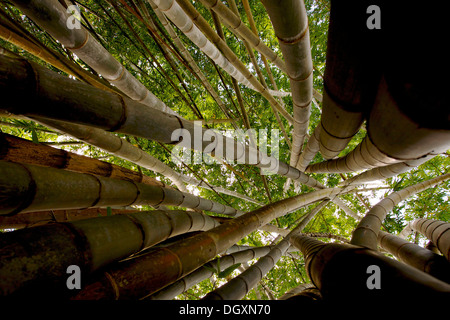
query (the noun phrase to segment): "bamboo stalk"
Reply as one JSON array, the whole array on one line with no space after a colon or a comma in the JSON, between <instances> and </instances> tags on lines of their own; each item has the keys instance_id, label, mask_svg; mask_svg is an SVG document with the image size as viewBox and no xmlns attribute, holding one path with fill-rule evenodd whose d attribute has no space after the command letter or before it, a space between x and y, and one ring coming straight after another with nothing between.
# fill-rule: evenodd
<instances>
[{"instance_id":1,"label":"bamboo stalk","mask_svg":"<svg viewBox=\"0 0 450 320\"><path fill-rule=\"evenodd\" d=\"M91 207L118 206L143 205L172 205L232 215L239 215L243 212L213 201L194 196L174 189L122 180L96 176L84 173L79 173L58 169L0 161L0 179L1 191L0 215L12 215L21 212L39 211L53 209L77 209Z\"/></svg>"},{"instance_id":2,"label":"bamboo stalk","mask_svg":"<svg viewBox=\"0 0 450 320\"><path fill-rule=\"evenodd\" d=\"M146 176L141 173L130 170L119 166L66 151L61 149L57 149L41 144L37 144L27 140L5 134L0 133L0 160L9 161L67 170L82 173L93 174L99 176L125 180L171 188L163 183L153 178Z\"/></svg>"},{"instance_id":3,"label":"bamboo stalk","mask_svg":"<svg viewBox=\"0 0 450 320\"><path fill-rule=\"evenodd\" d=\"M265 255L270 251L270 247L258 247L245 250L223 256L220 257L207 263L190 274L153 294L144 298L150 300L167 300L172 299L178 295L183 293L191 287L212 276L213 274L212 269L217 269L219 262L221 270L224 270L233 265L246 262L250 260L258 258Z\"/></svg>"},{"instance_id":4,"label":"bamboo stalk","mask_svg":"<svg viewBox=\"0 0 450 320\"><path fill-rule=\"evenodd\" d=\"M207 139L202 139L198 144L198 139L204 136L206 130L188 121L157 110L150 114L142 108L140 103L112 93L102 91L82 83L78 83L24 60L10 59L6 57L0 57L0 71L8 80L0 84L0 92L5 95L4 107L7 111L33 117L41 117L87 125L109 131L114 131L137 136L167 144L174 144L173 134L178 132L179 136L184 133L188 133L195 139L190 139L190 148L204 152L219 154L232 161L251 164L285 176L312 187L324 188L319 182L296 169L273 157L265 155L260 151L214 132L208 132L216 137L213 143ZM18 100L16 92L33 92L33 102L28 101L28 97ZM35 86L29 83L39 74L38 93ZM30 103L39 103L43 108L29 108ZM14 103L8 103L10 99L14 99ZM64 109L57 106L64 104Z\"/></svg>"},{"instance_id":5,"label":"bamboo stalk","mask_svg":"<svg viewBox=\"0 0 450 320\"><path fill-rule=\"evenodd\" d=\"M319 142L320 130L321 126L319 125L314 129L313 133L308 140L308 141L303 152L300 154L296 168L303 172L304 172L319 150Z\"/></svg>"},{"instance_id":6,"label":"bamboo stalk","mask_svg":"<svg viewBox=\"0 0 450 320\"><path fill-rule=\"evenodd\" d=\"M303 283L299 285L288 291L282 296L279 298L277 299L280 300L286 300L294 298L297 295L309 288L313 288L314 286L310 283Z\"/></svg>"},{"instance_id":7,"label":"bamboo stalk","mask_svg":"<svg viewBox=\"0 0 450 320\"><path fill-rule=\"evenodd\" d=\"M273 96L274 92L265 89L263 85L256 79L221 38L217 34L204 19L195 9L190 2L180 0L177 2L173 0L162 2L158 0L154 2L158 7L181 31L218 65L239 82L252 89L260 93L292 124L292 116L280 106ZM220 52L216 47L220 48ZM211 41L206 38L207 36Z\"/></svg>"},{"instance_id":8,"label":"bamboo stalk","mask_svg":"<svg viewBox=\"0 0 450 320\"><path fill-rule=\"evenodd\" d=\"M335 304L350 300L356 303L369 304L388 301L387 299L407 298L416 301L436 302L445 299L450 291L450 285L435 278L430 275L412 267L384 256L372 250L348 244L327 244L312 238L301 235L296 235L291 238L291 243L302 251L305 257L307 272L312 282L320 291L324 300ZM381 288L377 290L370 290L368 286L368 268L375 265L381 270Z\"/></svg>"},{"instance_id":9,"label":"bamboo stalk","mask_svg":"<svg viewBox=\"0 0 450 320\"><path fill-rule=\"evenodd\" d=\"M378 245L393 255L398 259L403 262L429 274L440 280L450 283L450 264L444 257L429 250L421 247L413 243L411 243L397 236L381 231L380 230L378 237Z\"/></svg>"},{"instance_id":10,"label":"bamboo stalk","mask_svg":"<svg viewBox=\"0 0 450 320\"><path fill-rule=\"evenodd\" d=\"M67 210L53 210L34 212L22 213L12 216L0 216L0 229L21 229L57 222L66 222L98 217L108 215L108 210L105 208L91 208L89 209ZM138 210L110 208L110 214L114 215L119 214L133 213Z\"/></svg>"},{"instance_id":11,"label":"bamboo stalk","mask_svg":"<svg viewBox=\"0 0 450 320\"><path fill-rule=\"evenodd\" d=\"M379 51L382 46L380 42L378 33L370 33L360 25L365 25L364 17L358 14L366 11L365 2L357 1L332 1L331 5L328 35L327 52L324 80L323 101L321 120L320 124L321 128L319 141L321 154L326 159L330 159L338 155L346 146L359 129L364 119L364 112L369 111L374 102L376 90L381 74ZM356 17L348 20L349 16Z\"/></svg>"},{"instance_id":12,"label":"bamboo stalk","mask_svg":"<svg viewBox=\"0 0 450 320\"><path fill-rule=\"evenodd\" d=\"M450 173L448 173L422 182L408 187L397 192L393 192L387 197L379 202L367 212L353 232L351 243L357 245L369 248L377 251L377 240L382 221L384 220L388 212L392 210L395 205L409 197L419 192L421 192L432 186L445 181L450 178Z\"/></svg>"},{"instance_id":13,"label":"bamboo stalk","mask_svg":"<svg viewBox=\"0 0 450 320\"><path fill-rule=\"evenodd\" d=\"M212 259L218 254L223 252L248 234L277 217L283 215L287 212L340 192L340 189L324 189L279 201L225 222L220 226L200 234L184 240L183 243L174 244L164 248L156 250L138 258L122 262L114 268L106 269L107 275L100 276L81 291L77 299L129 299L138 298L152 294L178 280ZM147 270L143 275L142 270Z\"/></svg>"},{"instance_id":14,"label":"bamboo stalk","mask_svg":"<svg viewBox=\"0 0 450 320\"><path fill-rule=\"evenodd\" d=\"M151 211L80 220L68 223L56 223L49 225L24 229L7 233L2 239L2 257L0 267L0 295L7 296L21 291L23 292L44 281L51 286L52 279L56 278L65 284L66 269L69 265L76 264L86 276L106 265L130 255L140 250L154 245L168 238L188 232L211 229L219 224L208 216L197 212L177 211ZM10 252L16 253L11 257ZM27 249L31 245L33 250Z\"/></svg>"},{"instance_id":15,"label":"bamboo stalk","mask_svg":"<svg viewBox=\"0 0 450 320\"><path fill-rule=\"evenodd\" d=\"M445 222L437 220L427 219L422 218L414 220L411 224L411 228L415 231L422 233L424 235L435 244L441 253L450 261L450 223Z\"/></svg>"},{"instance_id":16,"label":"bamboo stalk","mask_svg":"<svg viewBox=\"0 0 450 320\"><path fill-rule=\"evenodd\" d=\"M75 54L87 64L130 98L150 107L172 114L177 114L155 96L143 85L95 39L91 35L84 27L69 29L66 23L69 20L70 16L62 5L50 0L38 0L28 1L16 0L12 2L24 13L49 33L65 47Z\"/></svg>"},{"instance_id":17,"label":"bamboo stalk","mask_svg":"<svg viewBox=\"0 0 450 320\"><path fill-rule=\"evenodd\" d=\"M294 117L294 128L292 134L292 143L290 159L290 165L296 167L298 160L308 128L313 91L313 69L310 46L308 20L305 7L303 1L299 0L279 1L269 1L263 0L262 2L266 9L272 22L286 65L286 71L289 77L292 94Z\"/></svg>"}]
</instances>

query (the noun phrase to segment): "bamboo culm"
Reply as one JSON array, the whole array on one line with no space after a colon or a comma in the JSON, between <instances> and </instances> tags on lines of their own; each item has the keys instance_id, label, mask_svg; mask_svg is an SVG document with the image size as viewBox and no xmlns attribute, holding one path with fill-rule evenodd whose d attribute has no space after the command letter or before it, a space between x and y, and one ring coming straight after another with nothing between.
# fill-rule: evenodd
<instances>
[{"instance_id":1,"label":"bamboo culm","mask_svg":"<svg viewBox=\"0 0 450 320\"><path fill-rule=\"evenodd\" d=\"M66 223L55 223L44 226L34 227L6 233L1 238L2 255L0 266L0 272L2 276L0 282L0 294L4 297L43 281L53 281L52 279L65 279L67 267L74 264L80 267L84 275L88 275L100 268L114 261L124 258L145 248L150 247L166 239L183 233L201 230L208 230L218 225L216 221L210 217L197 212L177 211L157 211L142 212L87 219ZM32 250L26 248L32 245Z\"/></svg>"},{"instance_id":2,"label":"bamboo culm","mask_svg":"<svg viewBox=\"0 0 450 320\"><path fill-rule=\"evenodd\" d=\"M414 220L411 224L412 229L421 233L434 243L442 254L450 261L450 223L442 221L430 219L425 219L423 218Z\"/></svg>"},{"instance_id":3,"label":"bamboo culm","mask_svg":"<svg viewBox=\"0 0 450 320\"><path fill-rule=\"evenodd\" d=\"M421 192L432 186L442 182L450 178L450 173L445 174L405 188L399 191L391 193L389 196L379 202L367 212L353 232L351 243L357 245L377 250L377 242L378 234L380 230L382 221L384 220L388 212L392 210L397 204L409 197L419 192Z\"/></svg>"},{"instance_id":4,"label":"bamboo culm","mask_svg":"<svg viewBox=\"0 0 450 320\"><path fill-rule=\"evenodd\" d=\"M0 57L1 73L8 79L0 84L0 91L6 98L3 103L4 108L10 112L33 117L41 117L87 125L109 131L114 131L137 136L168 144L172 144L183 135L188 134L195 139L190 139L190 147L203 152L221 154L229 160L241 163L248 163L285 176L312 187L324 188L318 181L281 161L260 151L237 142L233 139L214 132L208 131L209 135L214 135L215 139L211 142L213 137L204 134L206 130L195 124L172 115L156 110L150 114L140 107L139 103L124 97L97 89L85 84L76 82L25 60ZM32 101L20 94L24 90L28 92L34 92ZM208 137L203 139L197 144L195 136ZM36 103L46 108L29 108ZM38 77L40 83L29 84ZM23 96L23 100L19 102L18 97ZM60 108L62 101L64 101L64 108ZM40 89L36 92L37 85ZM10 103L11 98L14 102Z\"/></svg>"},{"instance_id":5,"label":"bamboo culm","mask_svg":"<svg viewBox=\"0 0 450 320\"><path fill-rule=\"evenodd\" d=\"M241 215L243 212L216 202L179 191L175 189L97 176L58 169L0 161L0 187L1 196L0 215L12 215L21 212L39 211L53 209L76 209L92 207L142 205L171 205L231 215Z\"/></svg>"}]
</instances>

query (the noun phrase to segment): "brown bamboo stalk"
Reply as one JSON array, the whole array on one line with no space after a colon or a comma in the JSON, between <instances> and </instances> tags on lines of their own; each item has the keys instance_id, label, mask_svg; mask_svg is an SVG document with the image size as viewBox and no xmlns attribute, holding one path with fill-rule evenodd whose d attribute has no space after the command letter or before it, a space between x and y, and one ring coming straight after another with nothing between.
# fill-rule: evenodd
<instances>
[{"instance_id":1,"label":"brown bamboo stalk","mask_svg":"<svg viewBox=\"0 0 450 320\"><path fill-rule=\"evenodd\" d=\"M291 238L291 243L302 251L305 257L306 269L311 281L320 291L325 301L340 303L350 300L356 303L369 304L389 301L385 299L398 299L399 297L428 302L444 301L450 291L450 286L426 273L405 264L389 258L369 249L347 244L327 244L312 238L302 235L296 235ZM368 268L375 265L379 267L381 271L381 289L371 291L368 287Z\"/></svg>"},{"instance_id":2,"label":"brown bamboo stalk","mask_svg":"<svg viewBox=\"0 0 450 320\"><path fill-rule=\"evenodd\" d=\"M50 0L38 0L29 1L15 0L13 2L18 8L50 34L63 45L95 70L113 85L118 88L125 94L132 99L167 113L176 114L160 100L155 96L143 85L98 42L94 39L84 27L69 29L66 23L69 20L70 16L62 5Z\"/></svg>"},{"instance_id":3,"label":"brown bamboo stalk","mask_svg":"<svg viewBox=\"0 0 450 320\"><path fill-rule=\"evenodd\" d=\"M312 187L324 188L319 182L273 157L268 156L257 150L214 132L216 139L213 145L208 139L202 139L201 143L197 142L198 138L203 137L205 130L195 124L175 116L156 110L151 114L142 108L140 103L112 93L102 91L82 83L78 83L24 60L10 59L6 57L0 57L0 72L6 76L8 80L0 84L0 91L6 97L3 108L7 111L33 117L41 117L87 125L110 131L114 131L137 136L167 144L174 143L173 133L178 129L179 134L189 133L191 138L191 148L201 151L214 152L233 161L252 164L260 168L267 168L271 171L293 179ZM34 92L33 102L28 101L29 96L19 100L16 93L22 92ZM38 93L34 86L28 82L39 75ZM27 108L32 103L39 103L43 108ZM64 100L64 109L58 107ZM10 99L14 99L14 103L8 103Z\"/></svg>"},{"instance_id":4,"label":"brown bamboo stalk","mask_svg":"<svg viewBox=\"0 0 450 320\"><path fill-rule=\"evenodd\" d=\"M0 215L12 215L21 212L39 211L53 209L78 209L90 207L148 205L170 205L233 215L244 214L242 212L216 202L191 195L174 189L122 180L96 176L84 173L79 173L58 169L0 161L0 189L1 195Z\"/></svg>"},{"instance_id":5,"label":"brown bamboo stalk","mask_svg":"<svg viewBox=\"0 0 450 320\"><path fill-rule=\"evenodd\" d=\"M225 222L220 226L200 234L184 240L183 243L178 243L150 253L135 259L122 262L114 268L106 270L107 274L102 276L82 289L77 298L82 299L129 299L138 298L149 295L178 280L212 259L218 254L225 251L239 240L266 223L290 211L341 191L337 189L324 189L279 201ZM147 270L143 274L141 270Z\"/></svg>"},{"instance_id":6,"label":"brown bamboo stalk","mask_svg":"<svg viewBox=\"0 0 450 320\"><path fill-rule=\"evenodd\" d=\"M369 248L377 251L377 240L382 221L384 220L388 212L392 210L395 205L409 197L419 192L421 192L432 186L442 182L450 178L450 173L448 173L405 188L397 192L393 192L389 196L382 200L369 210L353 232L351 243L357 245Z\"/></svg>"},{"instance_id":7,"label":"brown bamboo stalk","mask_svg":"<svg viewBox=\"0 0 450 320\"><path fill-rule=\"evenodd\" d=\"M60 149L56 149L42 144L37 144L30 141L9 135L0 133L0 160L16 162L66 170L82 173L93 174L99 176L125 180L170 188L170 187L155 179L137 172L112 164L80 155Z\"/></svg>"},{"instance_id":8,"label":"brown bamboo stalk","mask_svg":"<svg viewBox=\"0 0 450 320\"><path fill-rule=\"evenodd\" d=\"M421 247L413 243L411 243L395 235L380 231L378 237L378 245L396 257L397 259L448 283L450 283L450 264L444 257L429 250Z\"/></svg>"},{"instance_id":9,"label":"brown bamboo stalk","mask_svg":"<svg viewBox=\"0 0 450 320\"><path fill-rule=\"evenodd\" d=\"M441 253L450 261L450 223L442 221L422 218L414 220L411 224L411 228L415 231L422 233L424 235L435 244Z\"/></svg>"},{"instance_id":10,"label":"brown bamboo stalk","mask_svg":"<svg viewBox=\"0 0 450 320\"><path fill-rule=\"evenodd\" d=\"M302 149L306 133L308 128L313 91L313 69L310 46L308 20L305 7L303 1L299 0L281 1L269 1L263 0L262 2L266 9L272 22L286 65L286 71L289 77L293 103L294 117L294 128L292 134L292 145L290 159L290 165L295 167Z\"/></svg>"},{"instance_id":11,"label":"brown bamboo stalk","mask_svg":"<svg viewBox=\"0 0 450 320\"><path fill-rule=\"evenodd\" d=\"M112 209L110 211L105 208L88 208L90 209L58 210L53 210L34 212L22 213L12 216L0 216L0 229L21 229L57 222L66 222L79 220L98 217L101 216L107 216L109 211L111 215L133 213L139 210L110 208Z\"/></svg>"},{"instance_id":12,"label":"brown bamboo stalk","mask_svg":"<svg viewBox=\"0 0 450 320\"><path fill-rule=\"evenodd\" d=\"M270 251L270 247L266 246L264 247L258 247L245 250L223 256L220 257L207 263L190 274L177 281L163 289L145 298L149 300L165 300L172 299L178 295L183 293L191 287L212 276L213 273L210 268L217 269L219 262L221 270L223 270L235 264L242 263L255 259L265 255ZM204 267L206 265L209 269Z\"/></svg>"},{"instance_id":13,"label":"brown bamboo stalk","mask_svg":"<svg viewBox=\"0 0 450 320\"><path fill-rule=\"evenodd\" d=\"M85 276L110 263L126 257L140 250L154 245L168 238L188 232L211 229L219 224L208 216L197 212L177 211L151 211L80 220L67 223L56 223L44 226L29 228L7 233L2 239L2 255L0 267L0 296L7 296L25 290L45 281L48 285L56 278L64 283L67 267L73 264L77 265Z\"/></svg>"},{"instance_id":14,"label":"brown bamboo stalk","mask_svg":"<svg viewBox=\"0 0 450 320\"><path fill-rule=\"evenodd\" d=\"M326 159L330 159L338 155L347 145L353 136L359 130L364 118L364 112L368 111L373 104L377 86L381 75L379 52L381 45L378 39L380 33L368 33L367 29L359 27L365 24L358 12L365 12L366 8L365 3L358 1L332 1L331 5L328 35L327 52L324 80L323 101L321 120L320 124L321 128L319 141L321 154ZM361 18L348 19L349 16Z\"/></svg>"}]
</instances>

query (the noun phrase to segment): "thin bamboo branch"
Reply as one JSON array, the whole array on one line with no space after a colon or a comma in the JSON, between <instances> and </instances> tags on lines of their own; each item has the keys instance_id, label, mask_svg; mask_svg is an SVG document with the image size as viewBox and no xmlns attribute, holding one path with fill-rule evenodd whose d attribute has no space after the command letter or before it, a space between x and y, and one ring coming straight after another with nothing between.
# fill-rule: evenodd
<instances>
[{"instance_id":1,"label":"thin bamboo branch","mask_svg":"<svg viewBox=\"0 0 450 320\"><path fill-rule=\"evenodd\" d=\"M357 245L369 248L377 251L377 240L382 221L384 220L388 212L392 210L398 203L415 194L423 191L432 186L442 182L450 178L450 173L449 173L422 182L408 187L400 191L391 193L389 196L379 202L369 210L353 232L351 243Z\"/></svg>"}]
</instances>

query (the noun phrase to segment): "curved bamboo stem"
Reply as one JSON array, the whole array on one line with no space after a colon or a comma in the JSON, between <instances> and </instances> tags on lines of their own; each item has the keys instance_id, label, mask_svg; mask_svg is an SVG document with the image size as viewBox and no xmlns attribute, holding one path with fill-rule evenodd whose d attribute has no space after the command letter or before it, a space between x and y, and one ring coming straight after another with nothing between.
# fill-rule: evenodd
<instances>
[{"instance_id":1,"label":"curved bamboo stem","mask_svg":"<svg viewBox=\"0 0 450 320\"><path fill-rule=\"evenodd\" d=\"M423 219L417 219L412 222L411 227L412 229L421 233L434 243L442 254L450 261L450 223L445 222L437 220L427 219L421 218Z\"/></svg>"},{"instance_id":2,"label":"curved bamboo stem","mask_svg":"<svg viewBox=\"0 0 450 320\"><path fill-rule=\"evenodd\" d=\"M308 128L313 91L313 68L311 54L309 35L308 20L305 7L303 1L298 0L280 1L270 1L262 0L271 20L286 64L286 71L289 77L292 94L294 117L294 128L292 134L292 145L290 159L290 165L296 167L298 160Z\"/></svg>"},{"instance_id":3,"label":"curved bamboo stem","mask_svg":"<svg viewBox=\"0 0 450 320\"><path fill-rule=\"evenodd\" d=\"M69 20L70 16L62 5L50 0L39 0L27 1L17 0L13 2L18 8L39 25L48 32L66 48L71 51L111 83L129 97L145 105L170 114L177 114L155 96L143 85L95 39L91 35L84 27L69 29L66 23Z\"/></svg>"},{"instance_id":4,"label":"curved bamboo stem","mask_svg":"<svg viewBox=\"0 0 450 320\"><path fill-rule=\"evenodd\" d=\"M283 215L287 212L340 192L340 189L324 189L279 201L225 222L220 226L187 239L180 243L156 250L138 258L125 261L115 267L106 270L107 274L101 276L81 290L78 299L127 299L147 296L178 280L212 259L218 254L223 252L248 234L277 217ZM145 274L141 274L140 270L146 270ZM139 277L134 276L139 273Z\"/></svg>"},{"instance_id":5,"label":"curved bamboo stem","mask_svg":"<svg viewBox=\"0 0 450 320\"><path fill-rule=\"evenodd\" d=\"M29 228L7 234L2 240L3 247L0 268L1 277L0 284L0 295L7 296L19 290L24 289L42 281L50 281L54 278L64 279L67 267L72 264L78 265L84 274L88 275L100 268L114 261L124 258L145 248L150 247L166 239L183 233L201 230L208 230L218 225L216 221L210 217L197 212L177 211L158 211L143 212L80 220L73 222L51 224L44 226ZM32 245L33 250L25 249ZM10 252L17 253L11 257ZM34 268L29 268L31 262Z\"/></svg>"},{"instance_id":6,"label":"curved bamboo stem","mask_svg":"<svg viewBox=\"0 0 450 320\"><path fill-rule=\"evenodd\" d=\"M14 103L5 102L5 109L17 114L22 114L33 117L42 117L92 126L105 130L125 133L168 144L174 143L173 135L177 132L181 135L188 134L195 139L189 139L190 145L183 146L209 153L214 152L232 161L251 164L285 176L315 188L324 188L319 182L296 169L277 159L227 137L215 132L207 132L216 138L213 143L207 139L202 139L205 135L205 130L191 122L156 110L151 114L141 108L141 104L125 97L99 90L90 86L72 80L54 73L32 63L22 60L0 57L1 73L8 77L8 81L1 84L0 89L7 99L14 99ZM17 101L15 93L23 91L34 92L33 102L45 107L32 109L28 107L30 103L25 96L23 101ZM33 82L38 74L40 82L30 86L29 81ZM58 108L60 104L64 104L64 109Z\"/></svg>"},{"instance_id":7,"label":"curved bamboo stem","mask_svg":"<svg viewBox=\"0 0 450 320\"><path fill-rule=\"evenodd\" d=\"M270 251L270 247L257 247L234 253L220 257L210 262L199 268L190 274L177 281L165 288L143 299L156 300L166 300L171 299L184 292L193 286L206 279L211 277L214 273L209 269L217 269L219 260L221 271L235 264L247 262L247 261L258 258L265 255ZM203 266L209 267L207 269Z\"/></svg>"},{"instance_id":8,"label":"curved bamboo stem","mask_svg":"<svg viewBox=\"0 0 450 320\"><path fill-rule=\"evenodd\" d=\"M442 182L450 178L450 173L436 177L408 187L400 191L391 193L389 196L382 200L369 210L353 232L351 243L355 245L358 245L372 249L377 251L377 240L382 221L384 220L388 212L392 210L398 203L415 194L423 191L432 186Z\"/></svg>"},{"instance_id":9,"label":"curved bamboo stem","mask_svg":"<svg viewBox=\"0 0 450 320\"><path fill-rule=\"evenodd\" d=\"M1 196L0 215L10 215L25 212L55 209L75 209L91 207L118 206L143 205L173 205L231 215L239 215L243 212L216 202L191 195L174 189L122 180L101 177L88 174L79 173L58 169L0 161L0 173Z\"/></svg>"},{"instance_id":10,"label":"curved bamboo stem","mask_svg":"<svg viewBox=\"0 0 450 320\"><path fill-rule=\"evenodd\" d=\"M378 245L392 254L401 261L429 274L445 282L450 283L450 264L444 257L429 250L421 247L413 243L411 243L397 236L381 231L378 233Z\"/></svg>"}]
</instances>

